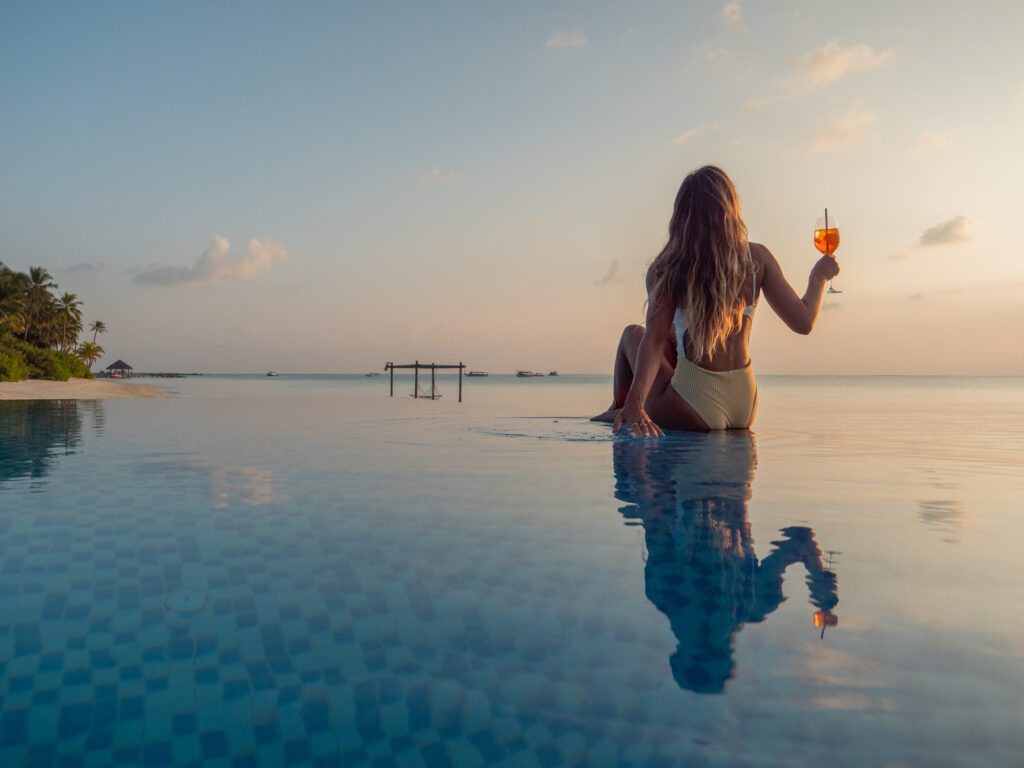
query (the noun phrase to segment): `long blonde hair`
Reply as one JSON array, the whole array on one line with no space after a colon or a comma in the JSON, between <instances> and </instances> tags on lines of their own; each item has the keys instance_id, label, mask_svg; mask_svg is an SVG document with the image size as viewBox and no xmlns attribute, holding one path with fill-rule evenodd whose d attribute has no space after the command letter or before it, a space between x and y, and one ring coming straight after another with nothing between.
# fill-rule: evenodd
<instances>
[{"instance_id":1,"label":"long blonde hair","mask_svg":"<svg viewBox=\"0 0 1024 768\"><path fill-rule=\"evenodd\" d=\"M692 360L711 359L716 352L724 350L727 339L742 327L743 288L752 268L748 258L747 228L741 217L739 196L734 185L726 173L718 167L708 165L691 172L683 181L677 194L670 224L668 242L652 264L653 284L650 296L652 301L668 292L676 306L685 306Z\"/></svg>"}]
</instances>

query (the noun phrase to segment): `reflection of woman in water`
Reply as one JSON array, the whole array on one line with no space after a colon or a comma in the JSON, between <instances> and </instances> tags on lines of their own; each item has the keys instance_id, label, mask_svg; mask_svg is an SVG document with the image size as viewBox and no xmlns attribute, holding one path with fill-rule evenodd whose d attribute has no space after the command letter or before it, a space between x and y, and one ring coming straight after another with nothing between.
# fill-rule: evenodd
<instances>
[{"instance_id":1,"label":"reflection of woman in water","mask_svg":"<svg viewBox=\"0 0 1024 768\"><path fill-rule=\"evenodd\" d=\"M787 527L766 558L757 560L747 510L756 461L754 438L749 432L711 434L664 441L621 441L612 445L617 498L628 504L620 509L624 517L643 526L646 547L645 590L647 598L668 617L679 645L670 659L673 676L680 686L701 693L719 693L733 673L733 637L746 623L762 621L783 602L782 585L785 568L799 561L806 567L810 599L823 623L836 623L831 610L838 602L836 576L825 564L811 528Z\"/></svg>"}]
</instances>

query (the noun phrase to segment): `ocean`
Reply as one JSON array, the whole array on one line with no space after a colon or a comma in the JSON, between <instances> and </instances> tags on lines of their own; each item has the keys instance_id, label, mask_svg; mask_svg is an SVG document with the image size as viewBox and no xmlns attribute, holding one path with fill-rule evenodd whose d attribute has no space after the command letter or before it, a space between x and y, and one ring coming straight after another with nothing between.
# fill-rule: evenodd
<instances>
[{"instance_id":1,"label":"ocean","mask_svg":"<svg viewBox=\"0 0 1024 768\"><path fill-rule=\"evenodd\" d=\"M411 376L398 377L390 398L387 377L281 375L152 380L172 393L169 399L0 403L0 765L576 765L797 766L810 765L1016 765L1024 752L1020 715L1024 697L1023 556L1024 378L760 377L760 414L752 432L624 440L586 419L610 403L610 376L466 379L460 405L455 377L440 377L441 400L413 400Z\"/></svg>"}]
</instances>

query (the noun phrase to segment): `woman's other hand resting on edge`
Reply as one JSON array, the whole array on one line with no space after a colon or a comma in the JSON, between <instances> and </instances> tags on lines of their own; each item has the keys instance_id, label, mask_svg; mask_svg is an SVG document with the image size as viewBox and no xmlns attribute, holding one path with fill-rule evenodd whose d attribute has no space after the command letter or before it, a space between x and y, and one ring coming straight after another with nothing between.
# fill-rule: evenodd
<instances>
[{"instance_id":1,"label":"woman's other hand resting on edge","mask_svg":"<svg viewBox=\"0 0 1024 768\"><path fill-rule=\"evenodd\" d=\"M663 436L663 431L658 426L648 415L643 407L628 399L616 417L613 423L613 432L619 433L624 427L631 436L650 437L656 437Z\"/></svg>"}]
</instances>

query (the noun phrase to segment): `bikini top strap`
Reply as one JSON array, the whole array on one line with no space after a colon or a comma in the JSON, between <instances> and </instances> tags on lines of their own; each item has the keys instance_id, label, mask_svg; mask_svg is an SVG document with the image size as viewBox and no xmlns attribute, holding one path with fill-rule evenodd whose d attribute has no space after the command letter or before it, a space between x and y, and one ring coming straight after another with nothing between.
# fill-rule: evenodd
<instances>
[{"instance_id":1,"label":"bikini top strap","mask_svg":"<svg viewBox=\"0 0 1024 768\"><path fill-rule=\"evenodd\" d=\"M757 270L757 265L752 256L750 245L748 240L748 259L751 265L752 287L752 297L751 304L756 306L757 298L757 280L756 276Z\"/></svg>"}]
</instances>

